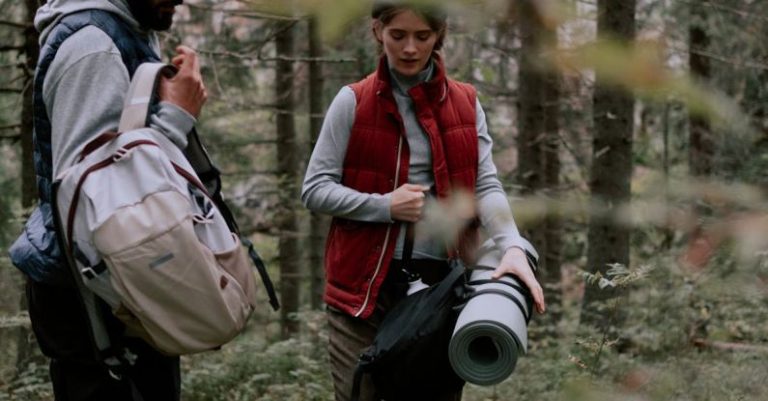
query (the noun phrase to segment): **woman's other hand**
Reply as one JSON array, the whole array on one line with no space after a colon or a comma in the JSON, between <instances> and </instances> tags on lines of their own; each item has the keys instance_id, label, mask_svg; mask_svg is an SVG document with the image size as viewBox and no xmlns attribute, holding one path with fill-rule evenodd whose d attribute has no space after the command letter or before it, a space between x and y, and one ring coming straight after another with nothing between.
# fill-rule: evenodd
<instances>
[{"instance_id":1,"label":"woman's other hand","mask_svg":"<svg viewBox=\"0 0 768 401\"><path fill-rule=\"evenodd\" d=\"M546 308L543 291L541 286L536 279L523 250L517 247L512 247L507 250L499 265L493 273L492 277L497 280L506 274L511 274L519 278L529 289L533 297L536 309L540 314L545 312Z\"/></svg>"}]
</instances>

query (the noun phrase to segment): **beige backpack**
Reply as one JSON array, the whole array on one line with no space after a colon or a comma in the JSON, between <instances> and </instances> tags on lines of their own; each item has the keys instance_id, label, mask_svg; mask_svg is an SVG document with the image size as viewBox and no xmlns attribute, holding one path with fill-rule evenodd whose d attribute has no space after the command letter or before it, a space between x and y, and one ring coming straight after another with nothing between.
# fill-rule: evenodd
<instances>
[{"instance_id":1,"label":"beige backpack","mask_svg":"<svg viewBox=\"0 0 768 401\"><path fill-rule=\"evenodd\" d=\"M55 203L62 247L66 252L90 316L99 349L111 346L98 316L97 297L108 305L116 316L126 324L128 334L144 338L161 352L172 355L188 354L217 348L231 340L243 330L256 305L256 292L253 262L257 264L274 309L278 307L276 296L263 264L250 243L250 258L239 237L236 224L219 196L211 196L199 178L195 167L216 171L195 133L190 139L190 148L182 150L161 133L146 126L149 108L154 99L155 89L161 75L175 73L173 66L158 63L145 63L137 69L128 92L118 132L104 134L87 145L78 161L59 175L54 185Z\"/></svg>"}]
</instances>

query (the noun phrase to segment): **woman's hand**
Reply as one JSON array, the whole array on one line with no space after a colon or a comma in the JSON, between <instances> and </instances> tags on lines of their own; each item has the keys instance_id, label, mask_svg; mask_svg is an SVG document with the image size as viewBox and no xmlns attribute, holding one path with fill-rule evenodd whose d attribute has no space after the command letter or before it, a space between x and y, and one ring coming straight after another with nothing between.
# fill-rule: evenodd
<instances>
[{"instance_id":1,"label":"woman's hand","mask_svg":"<svg viewBox=\"0 0 768 401\"><path fill-rule=\"evenodd\" d=\"M512 247L507 250L499 265L492 274L493 279L499 279L505 274L512 274L520 279L529 289L533 297L536 309L540 314L545 312L546 308L543 291L542 287L535 278L533 271L530 267L526 256L523 250L517 247Z\"/></svg>"},{"instance_id":2,"label":"woman's hand","mask_svg":"<svg viewBox=\"0 0 768 401\"><path fill-rule=\"evenodd\" d=\"M172 64L178 68L177 74L171 78L162 78L159 89L160 99L174 104L187 112L195 118L199 116L201 109L207 98L207 93L201 75L198 56L193 49L185 46L180 46L176 49L178 54L172 60Z\"/></svg>"},{"instance_id":3,"label":"woman's hand","mask_svg":"<svg viewBox=\"0 0 768 401\"><path fill-rule=\"evenodd\" d=\"M410 222L416 222L420 219L425 201L425 193L430 188L422 185L408 184L404 184L391 193L390 214L392 219L395 220Z\"/></svg>"}]
</instances>

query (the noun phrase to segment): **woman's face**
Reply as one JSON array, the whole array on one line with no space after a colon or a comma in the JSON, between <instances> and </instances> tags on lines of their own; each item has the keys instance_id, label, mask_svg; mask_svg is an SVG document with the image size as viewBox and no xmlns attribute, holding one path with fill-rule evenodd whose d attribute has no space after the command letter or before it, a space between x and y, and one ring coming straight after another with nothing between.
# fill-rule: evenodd
<instances>
[{"instance_id":1,"label":"woman's face","mask_svg":"<svg viewBox=\"0 0 768 401\"><path fill-rule=\"evenodd\" d=\"M381 43L391 66L399 73L405 76L414 76L424 69L431 56L433 49L438 38L437 32L433 31L426 21L410 10L404 10L396 15L386 26L378 20L374 21L374 32L377 38Z\"/></svg>"}]
</instances>

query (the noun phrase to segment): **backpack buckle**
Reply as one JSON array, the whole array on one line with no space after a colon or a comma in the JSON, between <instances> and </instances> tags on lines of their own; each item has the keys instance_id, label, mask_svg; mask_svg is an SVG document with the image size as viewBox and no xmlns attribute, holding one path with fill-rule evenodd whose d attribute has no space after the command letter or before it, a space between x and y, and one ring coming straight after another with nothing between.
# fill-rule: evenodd
<instances>
[{"instance_id":1,"label":"backpack buckle","mask_svg":"<svg viewBox=\"0 0 768 401\"><path fill-rule=\"evenodd\" d=\"M81 269L81 274L89 280L93 280L97 275L95 271L91 266Z\"/></svg>"},{"instance_id":2,"label":"backpack buckle","mask_svg":"<svg viewBox=\"0 0 768 401\"><path fill-rule=\"evenodd\" d=\"M124 147L120 147L122 148L117 149L112 157L113 162L118 162L125 158L127 158L130 154L132 149L127 149Z\"/></svg>"}]
</instances>

